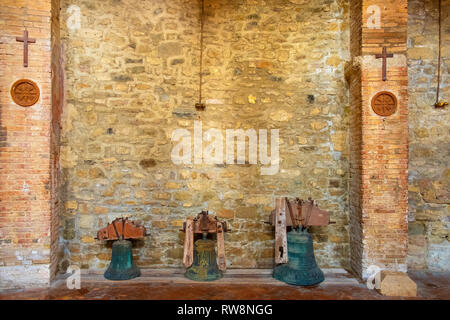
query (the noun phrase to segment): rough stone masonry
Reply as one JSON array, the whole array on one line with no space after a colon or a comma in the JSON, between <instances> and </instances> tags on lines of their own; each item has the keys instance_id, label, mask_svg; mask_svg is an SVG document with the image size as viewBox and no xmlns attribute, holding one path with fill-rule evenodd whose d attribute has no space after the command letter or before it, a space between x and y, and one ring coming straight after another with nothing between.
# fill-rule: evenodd
<instances>
[{"instance_id":1,"label":"rough stone masonry","mask_svg":"<svg viewBox=\"0 0 450 320\"><path fill-rule=\"evenodd\" d=\"M206 111L197 113L194 107L198 93L199 47L199 7L196 1L137 1L62 1L62 20L67 21L71 15L67 10L70 5L78 5L81 15L81 28L73 31L62 24L62 40L64 44L66 80L66 107L63 118L62 155L65 195L65 210L62 216L62 235L68 254L62 262L63 267L73 262L90 269L106 267L111 250L93 238L97 229L116 217L127 215L143 220L152 234L135 249L139 265L148 267L181 266L184 235L178 231L186 217L206 208L228 222L233 232L227 235L226 248L230 267L260 268L273 266L273 230L265 222L274 206L275 196L312 197L325 209L329 210L336 224L314 230L318 261L323 266L345 266L348 259L348 196L347 192L348 154L348 96L343 71L348 55L348 1L225 1L207 1L204 46L204 92ZM202 120L203 129L280 129L280 172L272 176L261 176L259 165L208 165L176 166L171 161L171 133L178 128L185 128L192 132L194 120Z\"/></svg>"},{"instance_id":2,"label":"rough stone masonry","mask_svg":"<svg viewBox=\"0 0 450 320\"><path fill-rule=\"evenodd\" d=\"M409 76L409 138L410 142L409 191L409 242L408 265L413 269L450 270L450 247L449 243L450 217L449 213L450 195L450 170L449 166L450 152L449 134L450 130L450 115L447 109L438 109L430 107L436 100L436 83L438 47L438 1L408 1L408 54ZM448 101L450 93L449 69L450 65L450 1L442 0L442 26L441 99Z\"/></svg>"}]
</instances>

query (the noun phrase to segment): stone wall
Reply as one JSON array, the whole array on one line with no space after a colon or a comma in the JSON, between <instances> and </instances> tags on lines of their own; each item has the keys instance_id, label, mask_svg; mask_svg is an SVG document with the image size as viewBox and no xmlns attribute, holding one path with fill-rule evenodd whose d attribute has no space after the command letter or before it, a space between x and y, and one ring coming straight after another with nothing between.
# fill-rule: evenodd
<instances>
[{"instance_id":1,"label":"stone wall","mask_svg":"<svg viewBox=\"0 0 450 320\"><path fill-rule=\"evenodd\" d=\"M135 244L138 265L148 267L182 266L183 234L179 230L186 217L207 208L229 223L232 231L225 236L229 267L273 267L273 229L266 223L276 197L285 196L317 199L321 207L330 211L334 225L313 230L317 259L321 267L343 267L349 262L348 215L348 90L344 77L344 61L349 59L348 38L348 2L339 0L232 0L205 1L204 97L207 110L198 113L194 107L198 94L199 40L199 2L189 0L158 1L154 0L108 0L102 1L62 0L61 34L65 53L66 97L62 125L61 162L64 178L64 211L61 217L63 244L67 253L61 263L62 271L70 264L77 264L84 268L101 269L106 267L111 249L94 238L97 230L116 217L127 216L143 221L152 235ZM225 133L225 129L280 129L280 171L274 175L260 175L260 164L228 165L175 165L170 158L172 147L171 136L174 129L183 128L192 132L194 120L202 121L203 131L215 127ZM80 28L76 28L76 9L80 11Z\"/></svg>"},{"instance_id":2,"label":"stone wall","mask_svg":"<svg viewBox=\"0 0 450 320\"><path fill-rule=\"evenodd\" d=\"M409 198L409 246L408 267L416 269L450 270L450 262L449 228L450 222L448 208L450 201L450 170L449 166L450 152L449 134L450 128L450 122L449 109L437 109L433 106L436 100L438 37L438 0L409 0L408 40L409 83L410 137ZM450 1L442 0L442 30L441 99L449 102L450 94L449 70L450 66Z\"/></svg>"}]
</instances>

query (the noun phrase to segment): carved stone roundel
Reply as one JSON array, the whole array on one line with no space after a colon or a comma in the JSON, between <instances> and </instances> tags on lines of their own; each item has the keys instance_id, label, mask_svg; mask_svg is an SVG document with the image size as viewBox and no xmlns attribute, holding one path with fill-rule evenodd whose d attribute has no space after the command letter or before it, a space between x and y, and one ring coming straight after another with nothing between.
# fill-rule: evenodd
<instances>
[{"instance_id":1,"label":"carved stone roundel","mask_svg":"<svg viewBox=\"0 0 450 320\"><path fill-rule=\"evenodd\" d=\"M382 116L390 116L396 112L397 108L397 100L396 96L392 93L387 91L384 91L377 93L372 99L371 105L373 110L377 115Z\"/></svg>"},{"instance_id":2,"label":"carved stone roundel","mask_svg":"<svg viewBox=\"0 0 450 320\"><path fill-rule=\"evenodd\" d=\"M14 102L19 105L25 107L29 107L37 103L39 99L40 95L40 91L36 83L28 79L21 79L16 81L11 88L11 95Z\"/></svg>"}]
</instances>

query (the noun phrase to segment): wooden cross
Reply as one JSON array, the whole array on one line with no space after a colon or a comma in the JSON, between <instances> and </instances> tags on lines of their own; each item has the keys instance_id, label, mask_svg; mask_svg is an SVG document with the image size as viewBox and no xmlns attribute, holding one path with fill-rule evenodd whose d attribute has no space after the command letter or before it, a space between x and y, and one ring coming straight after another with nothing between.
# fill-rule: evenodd
<instances>
[{"instance_id":1,"label":"wooden cross","mask_svg":"<svg viewBox=\"0 0 450 320\"><path fill-rule=\"evenodd\" d=\"M24 67L28 67L28 43L36 43L36 39L30 38L28 38L28 32L26 29L24 32L24 36L23 38L19 37L16 37L16 41L25 43L24 44Z\"/></svg>"},{"instance_id":2,"label":"wooden cross","mask_svg":"<svg viewBox=\"0 0 450 320\"><path fill-rule=\"evenodd\" d=\"M382 80L385 81L387 80L387 58L391 58L395 55L391 54L387 54L387 48L385 47L383 47L382 54L376 54L376 57L377 59L382 58Z\"/></svg>"}]
</instances>

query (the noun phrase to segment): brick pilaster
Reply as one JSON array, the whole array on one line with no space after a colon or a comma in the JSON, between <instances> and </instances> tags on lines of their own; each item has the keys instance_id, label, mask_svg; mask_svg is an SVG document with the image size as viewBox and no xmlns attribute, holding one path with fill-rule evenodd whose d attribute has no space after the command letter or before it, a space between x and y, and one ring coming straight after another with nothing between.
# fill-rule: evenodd
<instances>
[{"instance_id":1,"label":"brick pilaster","mask_svg":"<svg viewBox=\"0 0 450 320\"><path fill-rule=\"evenodd\" d=\"M52 89L61 76L59 48L59 0L21 1L4 0L0 4L0 95L0 270L1 286L21 286L48 285L56 269L56 260L58 216L57 211L59 206L57 193L59 189L58 164L59 116L62 100L54 98L61 95L62 90L60 86L52 93ZM31 79L40 87L40 98L37 104L26 108L16 105L12 100L10 94L11 85L17 80L23 78ZM29 37L36 39L36 43L29 45L29 67L23 67L23 43L16 42L16 36L22 36L25 28L29 31Z\"/></svg>"},{"instance_id":2,"label":"brick pilaster","mask_svg":"<svg viewBox=\"0 0 450 320\"><path fill-rule=\"evenodd\" d=\"M352 110L351 133L350 222L351 265L356 273L365 279L369 265L376 265L384 269L406 271L407 243L408 238L407 229L408 147L408 82L406 52L407 28L407 0L392 1L382 0L351 0L351 49L352 61L347 67L347 78L350 84L350 93ZM371 103L373 96L379 91L389 91L397 97L398 103L397 110L393 115L386 117L379 116L372 110ZM382 60L374 58L376 54L380 54L383 46L387 47L387 52L395 54L387 63L387 81L382 81ZM375 5L380 9L380 24L379 28L366 24L374 12L368 8Z\"/></svg>"}]
</instances>

